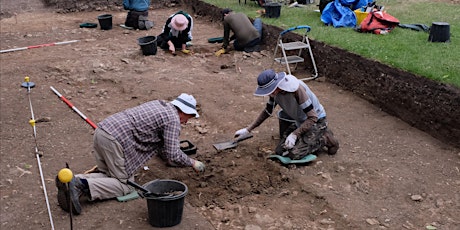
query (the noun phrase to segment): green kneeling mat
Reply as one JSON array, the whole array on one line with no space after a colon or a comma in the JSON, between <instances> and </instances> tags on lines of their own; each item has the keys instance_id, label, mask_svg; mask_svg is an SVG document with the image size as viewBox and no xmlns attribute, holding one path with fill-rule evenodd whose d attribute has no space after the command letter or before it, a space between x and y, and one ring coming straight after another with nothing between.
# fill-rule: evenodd
<instances>
[{"instance_id":1,"label":"green kneeling mat","mask_svg":"<svg viewBox=\"0 0 460 230\"><path fill-rule=\"evenodd\" d=\"M212 38L209 38L208 41L210 43L223 43L223 37L216 37Z\"/></svg>"},{"instance_id":2,"label":"green kneeling mat","mask_svg":"<svg viewBox=\"0 0 460 230\"><path fill-rule=\"evenodd\" d=\"M95 23L91 23L88 22L80 24L80 28L96 28L97 26L97 24Z\"/></svg>"},{"instance_id":3,"label":"green kneeling mat","mask_svg":"<svg viewBox=\"0 0 460 230\"><path fill-rule=\"evenodd\" d=\"M133 191L133 192L124 196L117 197L117 200L120 202L125 202L131 200L133 200L139 198L139 195L137 191Z\"/></svg>"},{"instance_id":4,"label":"green kneeling mat","mask_svg":"<svg viewBox=\"0 0 460 230\"><path fill-rule=\"evenodd\" d=\"M292 159L288 157L284 157L279 155L269 155L268 158L273 159L278 159L281 163L286 164L297 164L306 163L314 160L318 157L316 155L310 154L300 159L296 160L292 160Z\"/></svg>"}]
</instances>

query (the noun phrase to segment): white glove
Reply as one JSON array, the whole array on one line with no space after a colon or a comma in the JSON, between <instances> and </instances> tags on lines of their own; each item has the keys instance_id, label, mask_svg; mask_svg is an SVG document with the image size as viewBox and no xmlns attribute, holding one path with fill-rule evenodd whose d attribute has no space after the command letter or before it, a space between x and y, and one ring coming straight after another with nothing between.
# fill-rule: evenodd
<instances>
[{"instance_id":1,"label":"white glove","mask_svg":"<svg viewBox=\"0 0 460 230\"><path fill-rule=\"evenodd\" d=\"M242 128L244 129L241 129L235 132L234 136L235 138L242 137L249 135L249 132L247 128Z\"/></svg>"},{"instance_id":2,"label":"white glove","mask_svg":"<svg viewBox=\"0 0 460 230\"><path fill-rule=\"evenodd\" d=\"M296 142L297 138L298 137L294 134L292 133L286 138L285 143L285 148L290 149L292 149L294 146Z\"/></svg>"},{"instance_id":3,"label":"white glove","mask_svg":"<svg viewBox=\"0 0 460 230\"><path fill-rule=\"evenodd\" d=\"M192 166L195 171L198 172L203 172L205 171L205 167L204 163L201 162L197 160L194 160L194 162Z\"/></svg>"}]
</instances>

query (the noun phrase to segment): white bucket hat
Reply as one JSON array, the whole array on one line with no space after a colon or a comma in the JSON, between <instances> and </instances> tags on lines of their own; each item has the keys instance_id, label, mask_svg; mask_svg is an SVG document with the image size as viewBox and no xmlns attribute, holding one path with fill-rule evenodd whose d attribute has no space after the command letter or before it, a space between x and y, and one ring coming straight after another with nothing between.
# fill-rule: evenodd
<instances>
[{"instance_id":1,"label":"white bucket hat","mask_svg":"<svg viewBox=\"0 0 460 230\"><path fill-rule=\"evenodd\" d=\"M291 75L286 75L285 78L282 79L278 85L278 89L279 88L284 91L290 92L294 92L298 89L300 84L298 79L295 76Z\"/></svg>"},{"instance_id":2,"label":"white bucket hat","mask_svg":"<svg viewBox=\"0 0 460 230\"><path fill-rule=\"evenodd\" d=\"M197 117L198 119L199 115L196 109L196 103L197 105L195 98L191 95L184 93L182 93L182 94L175 99L176 100L171 101L171 104L175 105L177 107L183 112L187 114L194 114L195 116L196 119Z\"/></svg>"}]
</instances>

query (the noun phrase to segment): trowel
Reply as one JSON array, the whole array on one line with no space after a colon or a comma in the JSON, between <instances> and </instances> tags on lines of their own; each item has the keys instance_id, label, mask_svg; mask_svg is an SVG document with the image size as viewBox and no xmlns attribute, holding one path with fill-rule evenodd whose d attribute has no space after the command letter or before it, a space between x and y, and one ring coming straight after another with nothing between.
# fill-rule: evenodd
<instances>
[{"instance_id":1,"label":"trowel","mask_svg":"<svg viewBox=\"0 0 460 230\"><path fill-rule=\"evenodd\" d=\"M154 193L148 190L144 187L140 185L133 181L129 180L127 180L127 184L136 188L142 191L144 193L140 194L142 195L142 197L161 196L160 194Z\"/></svg>"},{"instance_id":2,"label":"trowel","mask_svg":"<svg viewBox=\"0 0 460 230\"><path fill-rule=\"evenodd\" d=\"M239 144L237 143L247 139L252 138L253 136L250 132L248 135L240 137L236 139L229 141L218 143L213 144L214 148L219 151L227 149L234 148Z\"/></svg>"}]
</instances>

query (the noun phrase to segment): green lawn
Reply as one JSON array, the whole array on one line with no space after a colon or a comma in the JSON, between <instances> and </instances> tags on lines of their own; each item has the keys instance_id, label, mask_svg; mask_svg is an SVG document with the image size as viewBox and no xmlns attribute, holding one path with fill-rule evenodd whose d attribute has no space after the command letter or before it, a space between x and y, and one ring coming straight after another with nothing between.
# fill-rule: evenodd
<instances>
[{"instance_id":1,"label":"green lawn","mask_svg":"<svg viewBox=\"0 0 460 230\"><path fill-rule=\"evenodd\" d=\"M385 6L386 12L399 19L402 24L423 24L431 26L433 22L447 22L450 26L450 43L436 43L428 42L429 33L415 31L408 29L396 28L387 35L380 35L359 33L350 28L335 28L331 26L325 26L320 19L320 13L315 11L318 7L319 0L314 3L302 8L298 7L290 8L286 5L282 5L280 18L262 18L263 23L278 26L282 28L287 28L299 25L309 25L312 29L309 35L311 39L324 42L329 45L342 48L363 56L418 75L460 87L460 46L458 41L460 32L460 5L426 0L414 0L408 1L396 0L376 1L377 5ZM245 5L243 0L240 6L236 0L203 0L221 8L231 8L235 11L244 13L253 18L259 16L257 10L262 9L250 0Z\"/></svg>"}]
</instances>

